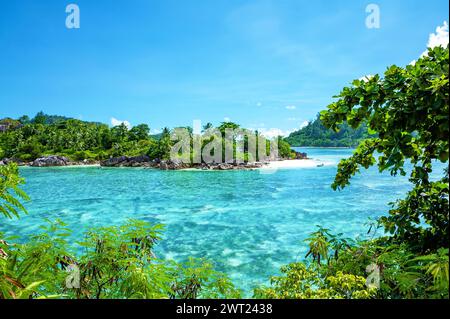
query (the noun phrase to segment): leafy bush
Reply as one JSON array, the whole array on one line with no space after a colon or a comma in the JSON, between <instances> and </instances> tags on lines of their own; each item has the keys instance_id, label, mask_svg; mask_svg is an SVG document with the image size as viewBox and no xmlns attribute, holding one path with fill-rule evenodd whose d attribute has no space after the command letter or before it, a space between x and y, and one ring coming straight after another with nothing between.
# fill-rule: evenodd
<instances>
[{"instance_id":1,"label":"leafy bush","mask_svg":"<svg viewBox=\"0 0 450 319\"><path fill-rule=\"evenodd\" d=\"M448 162L449 154L449 48L435 47L415 63L404 68L393 66L389 67L382 78L376 75L367 80L355 80L352 86L344 88L338 96L338 100L328 106L328 110L322 112L321 118L325 126L336 130L341 122L346 121L356 129L366 120L370 131L378 134L362 142L351 157L341 161L332 188L341 189L348 185L350 178L364 168L377 164L380 172L388 170L392 175L407 175L404 167L405 161L409 160L413 167L409 180L414 186L405 199L398 201L388 215L380 220L386 230L398 239L407 241L418 250L423 252L449 246L449 173L447 168L439 181L430 181L430 174L433 169L433 161ZM374 156L379 153L378 160Z\"/></svg>"},{"instance_id":2,"label":"leafy bush","mask_svg":"<svg viewBox=\"0 0 450 319\"><path fill-rule=\"evenodd\" d=\"M289 299L368 299L376 295L376 289L367 287L365 277L348 274L339 271L335 274L326 277L322 276L318 270L313 267L309 267L303 263L299 262L290 264L281 268L282 276L275 276L271 278L271 287L264 287L255 289L255 298L262 298Z\"/></svg>"},{"instance_id":3,"label":"leafy bush","mask_svg":"<svg viewBox=\"0 0 450 319\"><path fill-rule=\"evenodd\" d=\"M86 298L90 299L109 298L236 298L240 296L240 292L236 289L225 275L215 271L212 264L205 260L190 259L187 263L178 263L159 259L153 252L154 247L161 237L162 225L152 225L144 221L130 220L122 226L99 227L88 230L77 247L67 241L72 232L62 220L47 221L47 225L41 227L42 231L33 235L28 242L23 244L15 243L13 238L4 238L0 233L0 299L60 298ZM7 217L19 216L19 211L27 213L19 199L29 199L19 187L24 181L19 177L16 163L0 167L0 211ZM73 274L75 281L68 281Z\"/></svg>"},{"instance_id":4,"label":"leafy bush","mask_svg":"<svg viewBox=\"0 0 450 319\"><path fill-rule=\"evenodd\" d=\"M260 287L254 290L255 297L268 298L338 298L355 299L378 298L383 299L416 298L448 298L449 276L449 260L448 249L439 249L436 253L418 256L407 244L391 244L389 236L355 243L338 235L331 234L329 230L320 228L307 239L310 248L304 261L290 264L281 268L282 276L271 277L270 287ZM378 282L372 283L368 278L375 270Z\"/></svg>"},{"instance_id":5,"label":"leafy bush","mask_svg":"<svg viewBox=\"0 0 450 319\"><path fill-rule=\"evenodd\" d=\"M0 247L3 257L0 261L0 298L67 298L98 299L121 298L141 299L158 298L223 298L240 296L239 292L224 275L215 271L210 263L204 260L191 259L186 263L178 263L157 258L153 251L154 246L160 238L162 225L153 225L139 220L130 220L122 226L100 227L91 229L85 233L84 240L78 243L82 253L77 253L77 248L69 244L66 239L72 233L62 221L49 222L40 234L33 235L26 244L16 244L7 240L0 243ZM71 286L67 286L67 281L73 268L79 271L77 281Z\"/></svg>"},{"instance_id":6,"label":"leafy bush","mask_svg":"<svg viewBox=\"0 0 450 319\"><path fill-rule=\"evenodd\" d=\"M26 213L26 210L20 201L21 200L27 200L29 199L25 192L20 189L20 185L24 184L24 179L19 176L18 168L16 164L12 163L11 164L0 166L0 211L6 218L18 217L20 211Z\"/></svg>"}]
</instances>

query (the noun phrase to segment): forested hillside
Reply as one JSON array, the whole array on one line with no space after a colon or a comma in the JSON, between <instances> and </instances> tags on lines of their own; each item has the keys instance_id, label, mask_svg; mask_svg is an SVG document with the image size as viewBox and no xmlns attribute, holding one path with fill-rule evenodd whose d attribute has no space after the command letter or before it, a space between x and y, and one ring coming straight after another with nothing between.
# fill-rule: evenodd
<instances>
[{"instance_id":1,"label":"forested hillside","mask_svg":"<svg viewBox=\"0 0 450 319\"><path fill-rule=\"evenodd\" d=\"M358 145L360 141L370 136L367 131L367 127L364 122L358 129L353 129L346 123L341 124L339 132L334 132L333 130L325 128L318 116L315 120L311 122L306 126L301 129L290 134L285 140L292 146L305 146L328 147L354 147Z\"/></svg>"},{"instance_id":2,"label":"forested hillside","mask_svg":"<svg viewBox=\"0 0 450 319\"><path fill-rule=\"evenodd\" d=\"M150 129L147 124L140 124L129 128L123 124L112 127L102 123L81 121L81 120L54 115L47 115L41 112L31 119L27 116L23 116L18 119L5 118L0 120L1 129L0 136L0 159L7 158L20 162L28 162L43 156L56 155L64 156L73 161L98 161L107 159L112 157L148 155L151 159L168 159L172 142L170 136L171 130L165 127L160 134L149 135ZM291 158L295 156L288 143L279 137L279 155L284 158ZM237 123L225 122L216 128L224 135L226 128L236 129L240 127ZM188 127L188 131L192 132L192 128ZM246 156L242 154L247 160Z\"/></svg>"},{"instance_id":3,"label":"forested hillside","mask_svg":"<svg viewBox=\"0 0 450 319\"><path fill-rule=\"evenodd\" d=\"M156 141L149 137L149 127L145 124L141 124L129 129L124 125L112 127L102 123L88 122L56 115L48 115L41 112L31 119L24 115L17 120L9 119L4 123L10 123L6 132L0 133L0 158L11 158L21 161L31 161L38 157L48 155L61 155L66 156L73 160L100 160L120 155L134 156L148 153L150 149L156 149Z\"/></svg>"}]
</instances>

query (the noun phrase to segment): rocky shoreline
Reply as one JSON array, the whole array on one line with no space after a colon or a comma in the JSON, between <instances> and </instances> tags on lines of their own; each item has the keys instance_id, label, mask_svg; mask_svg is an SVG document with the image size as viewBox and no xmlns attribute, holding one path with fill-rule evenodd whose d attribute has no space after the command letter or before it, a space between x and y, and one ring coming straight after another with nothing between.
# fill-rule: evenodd
<instances>
[{"instance_id":1,"label":"rocky shoreline","mask_svg":"<svg viewBox=\"0 0 450 319\"><path fill-rule=\"evenodd\" d=\"M257 169L269 165L270 162L254 162L240 163L236 162L230 163L223 163L205 164L207 163L196 164L184 163L180 160L151 160L149 156L145 155L135 156L122 156L110 158L106 160L100 161L87 160L79 161L72 161L67 157L56 155L50 155L48 156L40 157L31 162L22 162L6 158L1 160L0 161L0 165L5 165L11 162L16 162L19 166L42 167L76 166L98 165L102 167L132 167L151 168L163 170L199 169L202 170L224 170ZM296 153L296 159L308 159L306 153ZM278 159L282 161L286 159Z\"/></svg>"},{"instance_id":2,"label":"rocky shoreline","mask_svg":"<svg viewBox=\"0 0 450 319\"><path fill-rule=\"evenodd\" d=\"M85 160L83 161L72 161L66 157L54 155L49 156L41 157L33 161L29 162L6 158L0 160L0 166L9 164L11 162L15 162L19 166L42 167L49 167L68 166L99 165L100 161Z\"/></svg>"},{"instance_id":3,"label":"rocky shoreline","mask_svg":"<svg viewBox=\"0 0 450 319\"><path fill-rule=\"evenodd\" d=\"M144 155L142 156L130 157L124 156L113 158L100 162L100 165L106 167L140 167L153 168L163 170L197 169L206 170L223 170L246 169L253 169L262 167L264 163L255 162L253 163L231 163L209 164L204 163L198 164L194 164L184 163L179 160L151 160L148 156Z\"/></svg>"},{"instance_id":4,"label":"rocky shoreline","mask_svg":"<svg viewBox=\"0 0 450 319\"><path fill-rule=\"evenodd\" d=\"M205 170L224 170L247 169L251 169L260 168L268 164L259 162L249 163L241 163L199 164L190 164L175 160L152 160L146 155L132 157L124 156L111 158L103 161L90 161L86 160L82 161L71 161L67 158L62 156L51 156L41 157L31 162L24 162L7 159L0 160L0 165L5 165L11 162L16 162L19 166L40 167L51 167L74 166L88 166L97 165L101 167L131 167L150 168L164 170L198 169Z\"/></svg>"}]
</instances>

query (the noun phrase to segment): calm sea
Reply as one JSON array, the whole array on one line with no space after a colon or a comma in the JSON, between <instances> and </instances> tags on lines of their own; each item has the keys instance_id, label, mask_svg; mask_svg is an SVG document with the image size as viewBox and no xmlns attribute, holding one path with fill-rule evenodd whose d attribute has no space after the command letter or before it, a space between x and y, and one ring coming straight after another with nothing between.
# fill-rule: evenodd
<instances>
[{"instance_id":1,"label":"calm sea","mask_svg":"<svg viewBox=\"0 0 450 319\"><path fill-rule=\"evenodd\" d=\"M388 174L380 174L376 168L366 171L352 179L351 185L343 191L333 191L330 186L336 172L336 166L340 159L351 155L351 149L332 149L304 148L309 156L326 165L320 167L279 170L273 174L263 174L258 171L166 171L135 168L99 168L95 167L63 168L21 168L21 174L27 179L24 188L32 200L25 205L30 213L19 220L8 221L2 220L0 231L8 235L18 235L22 241L39 230L44 218L59 218L67 222L74 232L72 238L75 247L83 231L93 225L118 225L131 218L166 224L164 239L158 246L157 253L159 257L181 261L189 256L206 257L214 262L217 269L226 272L238 286L248 292L256 285L267 282L268 278L278 272L281 265L303 258L307 250L304 239L319 225L352 238L364 238L368 229L367 222L386 213L389 207L388 203L403 196L411 186L406 177L393 177ZM442 174L440 169L435 176Z\"/></svg>"}]
</instances>

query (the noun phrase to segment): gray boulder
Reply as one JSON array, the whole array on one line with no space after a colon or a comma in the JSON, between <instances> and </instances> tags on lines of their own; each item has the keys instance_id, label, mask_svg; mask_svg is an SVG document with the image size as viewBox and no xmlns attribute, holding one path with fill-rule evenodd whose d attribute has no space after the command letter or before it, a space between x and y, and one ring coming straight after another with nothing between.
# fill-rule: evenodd
<instances>
[{"instance_id":1,"label":"gray boulder","mask_svg":"<svg viewBox=\"0 0 450 319\"><path fill-rule=\"evenodd\" d=\"M264 165L260 162L250 162L246 164L245 167L245 168L252 169L256 168L260 168Z\"/></svg>"},{"instance_id":2,"label":"gray boulder","mask_svg":"<svg viewBox=\"0 0 450 319\"><path fill-rule=\"evenodd\" d=\"M168 163L168 168L172 170L176 170L184 168L184 166L181 160L176 160L176 159L174 160L170 160L166 163Z\"/></svg>"},{"instance_id":3,"label":"gray boulder","mask_svg":"<svg viewBox=\"0 0 450 319\"><path fill-rule=\"evenodd\" d=\"M0 166L6 165L10 163L11 162L13 161L9 160L11 159L5 158L1 160L0 161Z\"/></svg>"},{"instance_id":4,"label":"gray boulder","mask_svg":"<svg viewBox=\"0 0 450 319\"><path fill-rule=\"evenodd\" d=\"M61 156L51 155L49 156L41 157L34 160L30 165L36 167L40 167L59 166L64 166L68 165L69 161L68 158Z\"/></svg>"},{"instance_id":5,"label":"gray boulder","mask_svg":"<svg viewBox=\"0 0 450 319\"><path fill-rule=\"evenodd\" d=\"M308 157L307 158L307 153L299 152L295 151L295 159L307 159Z\"/></svg>"},{"instance_id":6,"label":"gray boulder","mask_svg":"<svg viewBox=\"0 0 450 319\"><path fill-rule=\"evenodd\" d=\"M110 167L118 166L122 163L127 161L127 157L125 156L121 156L119 157L114 157L101 162L101 166L105 166Z\"/></svg>"},{"instance_id":7,"label":"gray boulder","mask_svg":"<svg viewBox=\"0 0 450 319\"><path fill-rule=\"evenodd\" d=\"M141 156L130 157L129 156L127 160L128 166L145 166L150 163L150 157L146 155L139 155Z\"/></svg>"},{"instance_id":8,"label":"gray boulder","mask_svg":"<svg viewBox=\"0 0 450 319\"><path fill-rule=\"evenodd\" d=\"M163 160L159 162L159 168L162 170L168 170L168 163L167 165L166 161Z\"/></svg>"},{"instance_id":9,"label":"gray boulder","mask_svg":"<svg viewBox=\"0 0 450 319\"><path fill-rule=\"evenodd\" d=\"M177 170L191 167L191 165L189 164L184 163L180 160L176 159L172 160L168 160L166 161L164 160L160 161L159 166L160 169L163 170Z\"/></svg>"},{"instance_id":10,"label":"gray boulder","mask_svg":"<svg viewBox=\"0 0 450 319\"><path fill-rule=\"evenodd\" d=\"M140 162L148 162L150 161L150 157L146 155L141 155L139 156L131 157L130 156L129 161Z\"/></svg>"},{"instance_id":11,"label":"gray boulder","mask_svg":"<svg viewBox=\"0 0 450 319\"><path fill-rule=\"evenodd\" d=\"M223 164L220 164L216 167L213 169L224 170L229 170L233 169L233 165L225 163L221 163Z\"/></svg>"},{"instance_id":12,"label":"gray boulder","mask_svg":"<svg viewBox=\"0 0 450 319\"><path fill-rule=\"evenodd\" d=\"M111 158L101 162L101 166L112 167L147 167L151 166L151 162L149 157L146 155L142 155L138 156L132 157L123 156Z\"/></svg>"}]
</instances>

